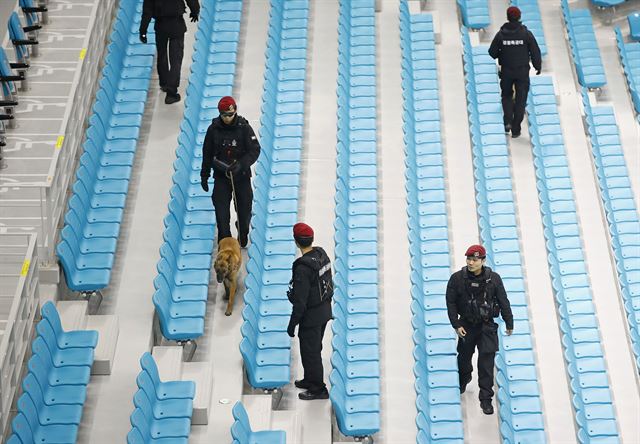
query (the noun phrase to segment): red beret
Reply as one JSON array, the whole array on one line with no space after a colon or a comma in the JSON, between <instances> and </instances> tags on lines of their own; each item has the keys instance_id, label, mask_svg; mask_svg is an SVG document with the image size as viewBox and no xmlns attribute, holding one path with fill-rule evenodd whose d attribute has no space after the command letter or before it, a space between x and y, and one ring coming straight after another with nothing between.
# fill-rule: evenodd
<instances>
[{"instance_id":1,"label":"red beret","mask_svg":"<svg viewBox=\"0 0 640 444\"><path fill-rule=\"evenodd\" d=\"M312 228L308 225L304 223L296 223L293 227L293 234L294 238L311 238L314 236L314 232Z\"/></svg>"},{"instance_id":2,"label":"red beret","mask_svg":"<svg viewBox=\"0 0 640 444\"><path fill-rule=\"evenodd\" d=\"M486 256L486 251L484 247L480 245L471 245L467 250L465 254L468 257L474 257L485 258Z\"/></svg>"},{"instance_id":3,"label":"red beret","mask_svg":"<svg viewBox=\"0 0 640 444\"><path fill-rule=\"evenodd\" d=\"M220 100L218 104L218 110L221 112L234 111L237 107L235 100L230 96L225 96L220 99Z\"/></svg>"},{"instance_id":4,"label":"red beret","mask_svg":"<svg viewBox=\"0 0 640 444\"><path fill-rule=\"evenodd\" d=\"M507 9L507 19L510 21L519 21L521 17L521 12L519 8L515 6L512 6Z\"/></svg>"}]
</instances>

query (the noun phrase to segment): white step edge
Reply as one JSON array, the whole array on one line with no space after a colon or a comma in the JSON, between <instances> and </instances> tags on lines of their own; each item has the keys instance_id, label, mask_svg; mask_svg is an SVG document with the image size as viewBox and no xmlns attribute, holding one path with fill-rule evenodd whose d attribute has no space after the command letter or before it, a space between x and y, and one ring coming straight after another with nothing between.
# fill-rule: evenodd
<instances>
[{"instance_id":1,"label":"white step edge","mask_svg":"<svg viewBox=\"0 0 640 444\"><path fill-rule=\"evenodd\" d=\"M212 391L213 381L211 365L207 362L183 362L181 380L186 381L194 381L196 385L196 390L193 402L193 412L191 422L195 425L207 425L208 421L211 404Z\"/></svg>"},{"instance_id":2,"label":"white step edge","mask_svg":"<svg viewBox=\"0 0 640 444\"><path fill-rule=\"evenodd\" d=\"M114 315L90 315L86 317L86 330L96 330L99 335L98 343L95 350L94 361L91 373L99 375L110 375L113 365L119 333L119 328L118 317Z\"/></svg>"},{"instance_id":3,"label":"white step edge","mask_svg":"<svg viewBox=\"0 0 640 444\"><path fill-rule=\"evenodd\" d=\"M301 440L292 442L299 442L307 444L332 444L332 410L330 400L324 400L304 401L297 399L295 406L295 411L298 417L298 421L301 425Z\"/></svg>"},{"instance_id":4,"label":"white step edge","mask_svg":"<svg viewBox=\"0 0 640 444\"><path fill-rule=\"evenodd\" d=\"M271 426L272 408L272 397L269 393L264 395L243 395L242 402L247 411L251 428L254 431L269 430Z\"/></svg>"},{"instance_id":5,"label":"white step edge","mask_svg":"<svg viewBox=\"0 0 640 444\"><path fill-rule=\"evenodd\" d=\"M434 10L430 11L428 11L432 16L433 25L434 39L436 44L442 43L441 42L441 33L440 16L438 11Z\"/></svg>"},{"instance_id":6,"label":"white step edge","mask_svg":"<svg viewBox=\"0 0 640 444\"><path fill-rule=\"evenodd\" d=\"M176 381L181 379L182 371L182 355L183 349L179 346L155 346L152 350L152 355L157 365L161 381Z\"/></svg>"},{"instance_id":7,"label":"white step edge","mask_svg":"<svg viewBox=\"0 0 640 444\"><path fill-rule=\"evenodd\" d=\"M479 32L471 30L469 32L470 42L472 47L473 47L481 45L480 38L480 32Z\"/></svg>"},{"instance_id":8,"label":"white step edge","mask_svg":"<svg viewBox=\"0 0 640 444\"><path fill-rule=\"evenodd\" d=\"M88 301L57 301L56 306L58 311L62 326L65 331L74 330L81 330L85 329L87 312L88 312Z\"/></svg>"},{"instance_id":9,"label":"white step edge","mask_svg":"<svg viewBox=\"0 0 640 444\"><path fill-rule=\"evenodd\" d=\"M296 411L288 410L277 410L272 412L272 418L270 430L274 431L277 430L283 430L286 434L286 443L295 443L316 444L316 440L308 441L302 439L300 419L297 415ZM317 442L320 444L321 440Z\"/></svg>"}]
</instances>

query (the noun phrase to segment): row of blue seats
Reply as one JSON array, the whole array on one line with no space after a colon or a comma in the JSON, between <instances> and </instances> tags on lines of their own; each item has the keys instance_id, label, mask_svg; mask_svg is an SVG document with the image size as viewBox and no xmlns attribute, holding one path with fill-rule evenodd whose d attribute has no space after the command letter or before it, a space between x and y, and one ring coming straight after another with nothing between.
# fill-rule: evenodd
<instances>
[{"instance_id":1,"label":"row of blue seats","mask_svg":"<svg viewBox=\"0 0 640 444\"><path fill-rule=\"evenodd\" d=\"M127 444L146 444L162 442L170 442L174 444L187 444L189 438L193 408L193 399L195 395L195 383L191 381L161 381L156 362L150 353L145 352L140 359L141 370L136 379L138 389L135 393L133 399L134 409L130 416L131 429L127 435Z\"/></svg>"},{"instance_id":2,"label":"row of blue seats","mask_svg":"<svg viewBox=\"0 0 640 444\"><path fill-rule=\"evenodd\" d=\"M30 55L36 56L38 52L38 32L42 28L39 14L47 15L47 8L33 5L32 0L20 0L20 5L28 25L23 27L16 11L10 14L8 25L9 37L15 52L16 62L10 63L6 55L4 48L0 48L0 101L3 111L0 115L0 163L2 163L2 148L8 144L4 135L6 127L15 128L15 108L18 104L17 96L18 88L15 82L20 81L22 84L22 88L26 89L27 73L30 66ZM13 72L15 68L17 75Z\"/></svg>"},{"instance_id":3,"label":"row of blue seats","mask_svg":"<svg viewBox=\"0 0 640 444\"><path fill-rule=\"evenodd\" d=\"M214 246L215 230L215 215L210 195L200 189L200 171L202 159L202 147L207 130L213 118L218 116L217 104L220 98L231 94L236 70L237 54L241 22L242 0L217 0L202 3L189 80L186 92L184 117L181 123L167 214L164 219L163 243L160 248L160 259L157 265L158 274L154 280L153 302L156 309L162 335L169 340L184 341L197 339L204 333L211 264L211 254Z\"/></svg>"},{"instance_id":4,"label":"row of blue seats","mask_svg":"<svg viewBox=\"0 0 640 444\"><path fill-rule=\"evenodd\" d=\"M571 389L579 442L585 444L605 439L609 442L617 442L618 434L606 367L600 340L598 322L593 303L589 278L584 258L572 182L566 154L552 79L547 76L532 78L527 107L537 185L553 290L558 307L564 352Z\"/></svg>"},{"instance_id":5,"label":"row of blue seats","mask_svg":"<svg viewBox=\"0 0 640 444\"><path fill-rule=\"evenodd\" d=\"M400 4L400 28L402 59L402 79L404 106L405 171L411 264L411 303L415 362L414 366L418 431L416 443L425 444L442 440L451 443L463 443L464 437L456 355L456 335L448 319L445 296L450 270L448 219L445 183L444 159L442 143L439 93L433 21L431 14L410 14L407 1L403 0Z\"/></svg>"},{"instance_id":6,"label":"row of blue seats","mask_svg":"<svg viewBox=\"0 0 640 444\"><path fill-rule=\"evenodd\" d=\"M281 430L252 431L248 414L242 403L239 400L232 409L232 413L234 420L231 429L231 433L233 440L232 444L286 444L286 433Z\"/></svg>"},{"instance_id":7,"label":"row of blue seats","mask_svg":"<svg viewBox=\"0 0 640 444\"><path fill-rule=\"evenodd\" d=\"M542 24L542 19L538 3L538 0L511 0L511 5L520 8L522 15L522 22L534 35L539 46L541 53L543 56L547 54L547 46Z\"/></svg>"},{"instance_id":8,"label":"row of blue seats","mask_svg":"<svg viewBox=\"0 0 640 444\"><path fill-rule=\"evenodd\" d=\"M616 263L621 294L627 317L632 348L636 359L636 364L640 372L640 223L618 129L613 108L609 106L591 106L587 93L583 90L582 99L600 191L607 218L613 253Z\"/></svg>"},{"instance_id":9,"label":"row of blue seats","mask_svg":"<svg viewBox=\"0 0 640 444\"><path fill-rule=\"evenodd\" d=\"M527 306L527 298L522 264L508 149L504 132L501 100L495 61L490 58L487 46L472 47L467 30L463 28L463 54L476 190L476 198L481 240L488 252L487 264L500 274L510 301L514 318L514 333L508 337L504 332L504 323L500 320L500 340L502 345L496 357L500 426L503 441L508 443L529 442L545 443L544 423Z\"/></svg>"},{"instance_id":10,"label":"row of blue seats","mask_svg":"<svg viewBox=\"0 0 640 444\"><path fill-rule=\"evenodd\" d=\"M98 332L89 330L65 332L54 304L48 300L41 309L42 318L36 325L36 337L32 344L32 354L27 364L28 371L22 382L23 393L17 400L17 414L12 423L12 434L6 443L10 444L43 443L76 443L78 430L82 415L91 369L94 359L94 350L98 341Z\"/></svg>"},{"instance_id":11,"label":"row of blue seats","mask_svg":"<svg viewBox=\"0 0 640 444\"><path fill-rule=\"evenodd\" d=\"M340 432L348 436L368 436L380 429L380 365L378 303L377 207L376 50L375 0L341 0L339 4L338 49L337 173L335 203L335 278L334 313L330 380L331 384L330 397Z\"/></svg>"},{"instance_id":12,"label":"row of blue seats","mask_svg":"<svg viewBox=\"0 0 640 444\"><path fill-rule=\"evenodd\" d=\"M133 167L141 123L148 90L155 49L154 45L145 45L140 43L130 24L141 11L142 0L124 0L120 4L114 23L107 55L86 136L65 218L65 222L56 251L63 268L68 287L75 291L89 292L103 289L109 285L121 223L126 203L130 175Z\"/></svg>"},{"instance_id":13,"label":"row of blue seats","mask_svg":"<svg viewBox=\"0 0 640 444\"><path fill-rule=\"evenodd\" d=\"M640 42L625 42L619 27L616 27L615 30L617 45L623 69L627 83L633 106L640 122Z\"/></svg>"},{"instance_id":14,"label":"row of blue seats","mask_svg":"<svg viewBox=\"0 0 640 444\"><path fill-rule=\"evenodd\" d=\"M491 19L489 9L489 4L488 0L457 0L457 4L462 18L462 22L465 27L476 30L487 28L491 23Z\"/></svg>"},{"instance_id":15,"label":"row of blue seats","mask_svg":"<svg viewBox=\"0 0 640 444\"><path fill-rule=\"evenodd\" d=\"M249 257L245 286L241 350L250 385L257 388L276 388L288 384L290 379L291 341L286 332L292 306L287 298L287 290L296 253L291 231L297 220L302 151L304 135L304 106L306 72L309 0L292 1L272 0L267 42L260 135L262 151L257 163L250 238Z\"/></svg>"},{"instance_id":16,"label":"row of blue seats","mask_svg":"<svg viewBox=\"0 0 640 444\"><path fill-rule=\"evenodd\" d=\"M570 9L568 0L561 0L561 7L567 32L569 44L577 75L580 85L591 89L603 87L606 83L606 79L605 72L596 38L591 15L589 9Z\"/></svg>"}]
</instances>

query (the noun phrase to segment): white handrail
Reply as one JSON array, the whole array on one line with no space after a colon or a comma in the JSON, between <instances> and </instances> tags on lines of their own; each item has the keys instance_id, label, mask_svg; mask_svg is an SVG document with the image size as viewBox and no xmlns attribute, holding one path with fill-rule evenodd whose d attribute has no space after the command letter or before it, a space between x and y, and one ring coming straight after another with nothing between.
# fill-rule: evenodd
<instances>
[{"instance_id":1,"label":"white handrail","mask_svg":"<svg viewBox=\"0 0 640 444\"><path fill-rule=\"evenodd\" d=\"M0 253L0 260L4 257L11 257L16 265L17 286L12 300L8 318L0 342L0 432L4 432L10 416L10 409L16 390L20 383L19 379L25 354L29 345L32 328L39 301L37 235L29 233L25 234L0 234L0 239L4 245L6 240L11 240L11 245L24 251L22 263L16 259L17 253Z\"/></svg>"}]
</instances>

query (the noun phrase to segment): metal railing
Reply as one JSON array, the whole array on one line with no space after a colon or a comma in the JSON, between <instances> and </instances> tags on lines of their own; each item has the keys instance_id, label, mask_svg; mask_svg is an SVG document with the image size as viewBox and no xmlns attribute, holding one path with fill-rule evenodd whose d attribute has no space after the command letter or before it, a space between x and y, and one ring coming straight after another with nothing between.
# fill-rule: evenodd
<instances>
[{"instance_id":1,"label":"metal railing","mask_svg":"<svg viewBox=\"0 0 640 444\"><path fill-rule=\"evenodd\" d=\"M43 181L35 182L21 182L2 185L9 188L0 201L0 212L3 217L12 217L16 222L0 228L0 232L34 232L38 234L38 245L42 265L47 266L55 262L55 249L60 221L64 211L67 193L79 157L81 153L80 147L84 139L87 118L90 113L98 82L109 31L113 16L115 0L100 0L95 2L91 20L88 27L91 31L86 35L71 89L74 93L68 98L62 125L64 132L58 136L49 169Z\"/></svg>"},{"instance_id":2,"label":"metal railing","mask_svg":"<svg viewBox=\"0 0 640 444\"><path fill-rule=\"evenodd\" d=\"M0 432L4 432L8 424L11 406L16 390L20 384L20 378L23 361L29 345L34 320L39 304L38 258L37 239L35 234L0 234L0 395Z\"/></svg>"}]
</instances>

